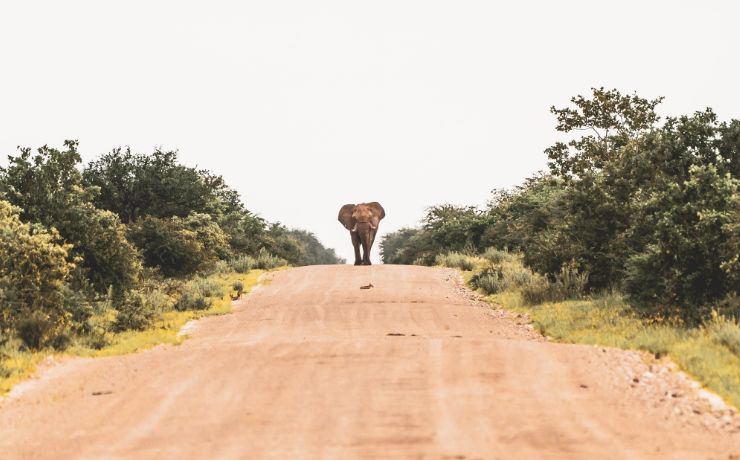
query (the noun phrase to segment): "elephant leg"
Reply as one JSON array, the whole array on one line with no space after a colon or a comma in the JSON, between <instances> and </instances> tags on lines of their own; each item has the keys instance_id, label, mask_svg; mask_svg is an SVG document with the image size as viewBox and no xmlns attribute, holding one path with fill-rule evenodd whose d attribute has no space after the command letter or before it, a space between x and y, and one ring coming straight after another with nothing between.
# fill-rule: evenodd
<instances>
[{"instance_id":1,"label":"elephant leg","mask_svg":"<svg viewBox=\"0 0 740 460\"><path fill-rule=\"evenodd\" d=\"M353 246L354 248L355 258L354 265L361 265L360 246L360 238L357 232L350 232Z\"/></svg>"},{"instance_id":2,"label":"elephant leg","mask_svg":"<svg viewBox=\"0 0 740 460\"><path fill-rule=\"evenodd\" d=\"M362 239L361 244L362 242L363 254L362 265L371 265L370 258L370 251L371 243L366 239Z\"/></svg>"},{"instance_id":3,"label":"elephant leg","mask_svg":"<svg viewBox=\"0 0 740 460\"><path fill-rule=\"evenodd\" d=\"M372 230L368 233L368 237L367 241L363 242L364 256L363 261L363 265L371 265L370 256L371 249L374 242L374 239L376 234L376 230Z\"/></svg>"}]
</instances>

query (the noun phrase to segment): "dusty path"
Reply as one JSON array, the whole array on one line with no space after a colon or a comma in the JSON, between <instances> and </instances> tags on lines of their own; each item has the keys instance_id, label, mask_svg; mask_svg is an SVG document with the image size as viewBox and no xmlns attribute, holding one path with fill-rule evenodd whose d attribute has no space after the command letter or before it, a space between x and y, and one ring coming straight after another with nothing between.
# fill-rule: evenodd
<instances>
[{"instance_id":1,"label":"dusty path","mask_svg":"<svg viewBox=\"0 0 740 460\"><path fill-rule=\"evenodd\" d=\"M494 311L471 305L450 280L449 270L394 266L316 266L277 272L273 282L253 294L230 315L201 320L190 339L179 347L162 347L134 355L92 360L77 358L41 371L41 378L0 408L0 458L401 458L586 458L738 458L740 437L733 417L723 429L705 422L715 417L699 409L686 415L672 402L651 399L660 386L634 382L631 376L649 365L632 352L549 343ZM680 386L679 377L654 372L656 381ZM372 281L374 289L358 289Z\"/></svg>"}]
</instances>

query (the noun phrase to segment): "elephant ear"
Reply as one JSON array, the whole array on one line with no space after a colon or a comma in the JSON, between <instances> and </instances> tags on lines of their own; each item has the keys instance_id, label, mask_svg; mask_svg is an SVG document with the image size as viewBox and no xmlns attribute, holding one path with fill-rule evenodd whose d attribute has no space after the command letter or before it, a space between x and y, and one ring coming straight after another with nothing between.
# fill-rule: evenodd
<instances>
[{"instance_id":1,"label":"elephant ear","mask_svg":"<svg viewBox=\"0 0 740 460\"><path fill-rule=\"evenodd\" d=\"M383 207L377 202L372 202L367 204L367 206L373 210L376 214L378 216L378 220L382 220L385 216L385 212Z\"/></svg>"},{"instance_id":2,"label":"elephant ear","mask_svg":"<svg viewBox=\"0 0 740 460\"><path fill-rule=\"evenodd\" d=\"M346 229L351 231L354 225L354 222L352 216L355 206L354 204L345 204L340 210L338 215L338 219Z\"/></svg>"}]
</instances>

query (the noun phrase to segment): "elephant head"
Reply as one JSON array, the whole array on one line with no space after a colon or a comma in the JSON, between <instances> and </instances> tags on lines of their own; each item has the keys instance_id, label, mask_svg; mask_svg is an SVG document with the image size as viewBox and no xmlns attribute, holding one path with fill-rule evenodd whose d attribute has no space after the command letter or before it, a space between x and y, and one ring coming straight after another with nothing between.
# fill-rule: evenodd
<instances>
[{"instance_id":1,"label":"elephant head","mask_svg":"<svg viewBox=\"0 0 740 460\"><path fill-rule=\"evenodd\" d=\"M350 204L344 205L339 212L338 219L346 229L350 231L355 253L355 265L370 265L370 251L376 235L379 223L385 216L385 212L382 206L377 202L370 202L372 203ZM362 246L364 256L360 259L360 246Z\"/></svg>"}]
</instances>

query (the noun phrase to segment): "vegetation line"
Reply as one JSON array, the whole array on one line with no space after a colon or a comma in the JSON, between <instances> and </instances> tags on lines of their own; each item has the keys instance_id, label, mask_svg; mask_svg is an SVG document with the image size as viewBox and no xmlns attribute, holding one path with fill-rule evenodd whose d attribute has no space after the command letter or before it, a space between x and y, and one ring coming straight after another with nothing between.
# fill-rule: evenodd
<instances>
[{"instance_id":1,"label":"vegetation line","mask_svg":"<svg viewBox=\"0 0 740 460\"><path fill-rule=\"evenodd\" d=\"M486 253L488 257L466 257L456 253L440 260L444 262L466 259L466 263L448 264L444 265L462 270L466 285L484 295L487 302L499 305L508 310L529 315L536 330L558 341L577 344L594 345L647 351L658 356L669 356L679 367L730 404L740 409L740 326L738 322L715 313L712 318L699 326L690 327L665 321L655 321L644 318L618 293L607 293L579 298L567 294L568 290L578 291L568 282L560 288L561 292L554 296L550 293L532 292L542 288L530 285L536 276L522 264L522 256L493 250ZM490 272L501 273L502 277L492 281L486 278ZM562 296L563 300L539 300L549 297L553 299Z\"/></svg>"},{"instance_id":2,"label":"vegetation line","mask_svg":"<svg viewBox=\"0 0 740 460\"><path fill-rule=\"evenodd\" d=\"M44 146L37 149L21 148L17 155L9 155L7 167L0 167L0 392L5 391L43 357L64 352L82 356L102 356L125 353L159 343L178 343L177 330L191 318L231 311L226 292L239 292L252 286L261 270L268 270L285 265L329 264L343 262L309 232L266 221L248 210L237 193L216 174L179 164L176 151L157 150L150 155L136 154L127 149L116 149L83 166L77 141L65 141L62 149Z\"/></svg>"},{"instance_id":3,"label":"vegetation line","mask_svg":"<svg viewBox=\"0 0 740 460\"><path fill-rule=\"evenodd\" d=\"M183 326L191 320L212 316L228 314L232 312L232 301L241 295L249 293L254 287L260 284L259 278L269 270L255 269L245 274L236 272L217 273L205 279L214 286L218 284L219 292L206 301L211 305L202 309L178 311L179 310L162 311L151 321L148 327L142 330L128 330L109 334L104 345L99 348L89 342L77 341L62 352L58 352L52 349L33 351L16 349L4 362L6 377L0 380L0 395L7 393L16 384L26 379L35 372L37 364L45 358L52 356L101 357L122 355L136 352L163 344L179 345L190 336L186 334L178 334Z\"/></svg>"},{"instance_id":4,"label":"vegetation line","mask_svg":"<svg viewBox=\"0 0 740 460\"><path fill-rule=\"evenodd\" d=\"M614 89L592 88L591 94L574 96L567 107L551 108L561 140L545 150L549 171L537 173L512 189L495 189L485 208L444 204L430 207L419 228L407 228L385 235L380 244L384 263L454 266L468 272L468 283L507 308L530 313L537 329L555 338L571 342L641 349L670 356L678 365L708 387L740 408L740 173L740 120L721 121L710 108L661 120L656 111L663 98L646 99Z\"/></svg>"}]
</instances>

